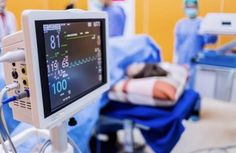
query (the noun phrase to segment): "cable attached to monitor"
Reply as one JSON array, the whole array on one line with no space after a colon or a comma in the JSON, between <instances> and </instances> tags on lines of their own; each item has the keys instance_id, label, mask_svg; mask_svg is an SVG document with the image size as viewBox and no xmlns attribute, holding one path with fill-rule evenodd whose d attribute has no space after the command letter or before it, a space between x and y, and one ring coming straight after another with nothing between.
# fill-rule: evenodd
<instances>
[{"instance_id":1,"label":"cable attached to monitor","mask_svg":"<svg viewBox=\"0 0 236 153\"><path fill-rule=\"evenodd\" d=\"M19 84L18 83L14 83L6 86L1 90L0 95L0 123L2 127L3 128L1 132L0 139L2 145L5 153L9 153L7 146L5 145L4 136L8 139L11 150L11 152L16 153L16 149L13 143L9 134L9 133L4 116L3 109L3 105L6 104L7 104L16 100L23 99L21 98L29 97L30 95L28 90L26 90L20 93L5 100L3 100L3 98L6 93L7 92L11 91L11 90L19 88Z\"/></svg>"},{"instance_id":2,"label":"cable attached to monitor","mask_svg":"<svg viewBox=\"0 0 236 153\"><path fill-rule=\"evenodd\" d=\"M18 94L7 99L3 101L2 102L3 106L5 104L7 104L16 100L22 99L30 96L29 91L27 90L24 91Z\"/></svg>"},{"instance_id":3,"label":"cable attached to monitor","mask_svg":"<svg viewBox=\"0 0 236 153\"><path fill-rule=\"evenodd\" d=\"M20 87L21 86L17 83L13 83L11 84L10 84L6 86L1 90L0 95L0 108L2 105L2 103L4 95L8 92L15 89L19 89ZM4 121L3 120L3 125L4 123L6 127L6 125Z\"/></svg>"},{"instance_id":4,"label":"cable attached to monitor","mask_svg":"<svg viewBox=\"0 0 236 153\"><path fill-rule=\"evenodd\" d=\"M13 90L14 89L19 88L19 84L17 83L12 83L14 84L10 84L6 86L1 90L0 95L0 112L1 110L0 115L1 117L4 116L2 109L2 105L3 105L2 103L4 95L9 91ZM1 132L0 139L0 141L3 147L4 152L7 153L8 153L8 150L4 142L3 136L4 134L5 133L7 135L9 133L7 129L6 128L6 123L4 118L3 120L1 120L2 127L3 129ZM14 147L11 148L14 150ZM4 133L3 133L2 131L4 131Z\"/></svg>"}]
</instances>

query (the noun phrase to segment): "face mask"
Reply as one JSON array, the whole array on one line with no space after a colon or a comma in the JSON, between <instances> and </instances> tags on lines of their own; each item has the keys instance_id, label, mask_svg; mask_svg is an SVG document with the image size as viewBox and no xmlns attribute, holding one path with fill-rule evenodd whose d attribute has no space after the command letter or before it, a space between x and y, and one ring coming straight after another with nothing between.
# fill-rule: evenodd
<instances>
[{"instance_id":1,"label":"face mask","mask_svg":"<svg viewBox=\"0 0 236 153\"><path fill-rule=\"evenodd\" d=\"M190 18L195 18L198 14L198 10L195 8L185 8L185 14Z\"/></svg>"}]
</instances>

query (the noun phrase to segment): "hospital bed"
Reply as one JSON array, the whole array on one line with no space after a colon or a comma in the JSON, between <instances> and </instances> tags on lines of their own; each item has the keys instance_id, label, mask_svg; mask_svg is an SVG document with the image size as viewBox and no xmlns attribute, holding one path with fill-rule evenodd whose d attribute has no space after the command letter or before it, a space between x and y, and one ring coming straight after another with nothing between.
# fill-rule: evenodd
<instances>
[{"instance_id":1,"label":"hospital bed","mask_svg":"<svg viewBox=\"0 0 236 153\"><path fill-rule=\"evenodd\" d=\"M162 153L170 152L179 140L184 131L184 127L182 121L191 117L192 116L198 116L200 107L200 97L194 90L185 90L183 94L175 106L165 107L154 107L130 104L131 103L123 103L109 99L106 95L101 102L105 107L102 108L100 121L98 129L98 133L105 133L114 132L120 129L124 129L125 133L125 152L135 152L134 147L134 140L132 130L135 126L140 129L146 141L155 152ZM161 53L159 48L151 38L145 35L141 35L130 38L116 38L110 41L109 54L110 57L116 57L108 64L110 65L111 85L113 85L119 80L125 77L125 73L124 70L132 63L137 62L156 63L161 61Z\"/></svg>"}]
</instances>

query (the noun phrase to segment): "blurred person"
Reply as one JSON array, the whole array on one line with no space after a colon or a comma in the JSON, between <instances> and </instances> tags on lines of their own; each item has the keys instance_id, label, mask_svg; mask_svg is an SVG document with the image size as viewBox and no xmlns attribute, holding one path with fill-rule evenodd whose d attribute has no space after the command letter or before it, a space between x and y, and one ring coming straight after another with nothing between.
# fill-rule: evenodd
<instances>
[{"instance_id":1,"label":"blurred person","mask_svg":"<svg viewBox=\"0 0 236 153\"><path fill-rule=\"evenodd\" d=\"M121 6L113 4L112 0L99 0L99 3L101 10L107 12L109 20L109 35L110 37L121 36L124 34L126 20L126 16L124 10Z\"/></svg>"},{"instance_id":2,"label":"blurred person","mask_svg":"<svg viewBox=\"0 0 236 153\"><path fill-rule=\"evenodd\" d=\"M201 24L202 18L198 16L199 14L199 1L197 0L184 0L184 12L187 18L182 19L178 21L175 27L175 44L174 57L174 61L179 64L183 64L188 66L190 70L190 74L189 87L191 88L193 87L194 79L193 80L194 72L194 65L192 64L192 60L199 52L203 51L205 46L208 44L212 44L217 42L217 36L208 34L201 35L198 33Z\"/></svg>"},{"instance_id":3,"label":"blurred person","mask_svg":"<svg viewBox=\"0 0 236 153\"><path fill-rule=\"evenodd\" d=\"M15 32L16 32L16 23L15 16L10 12L6 10L6 8L7 0L0 0L0 54L1 56L2 46L2 39L6 36ZM4 112L5 116L9 131L12 132L14 128L20 123L14 120L13 121L13 117L11 108L7 105L5 105L4 108ZM4 87L5 83L4 84L3 73L3 68L1 62L0 64L0 90Z\"/></svg>"},{"instance_id":4,"label":"blurred person","mask_svg":"<svg viewBox=\"0 0 236 153\"><path fill-rule=\"evenodd\" d=\"M0 47L2 47L1 42L2 38L6 36L15 32L16 32L16 20L14 14L6 10L6 8L7 0L0 0Z\"/></svg>"},{"instance_id":5,"label":"blurred person","mask_svg":"<svg viewBox=\"0 0 236 153\"><path fill-rule=\"evenodd\" d=\"M15 17L12 12L6 11L6 6L7 0L0 0L0 56L2 52L2 42L1 42L4 37L15 32L16 32L16 22ZM0 77L3 77L3 71L2 64L0 64Z\"/></svg>"}]
</instances>

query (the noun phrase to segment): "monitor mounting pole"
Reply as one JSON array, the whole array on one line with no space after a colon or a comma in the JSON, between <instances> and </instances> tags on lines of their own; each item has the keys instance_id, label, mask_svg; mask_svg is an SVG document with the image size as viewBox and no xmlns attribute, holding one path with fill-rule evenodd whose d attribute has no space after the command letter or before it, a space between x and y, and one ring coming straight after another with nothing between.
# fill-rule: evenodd
<instances>
[{"instance_id":1,"label":"monitor mounting pole","mask_svg":"<svg viewBox=\"0 0 236 153\"><path fill-rule=\"evenodd\" d=\"M64 122L60 124L59 125L54 127L49 130L50 134L51 145L50 145L46 148L45 153L74 153L73 148L68 142L67 131L67 124L64 120Z\"/></svg>"}]
</instances>

